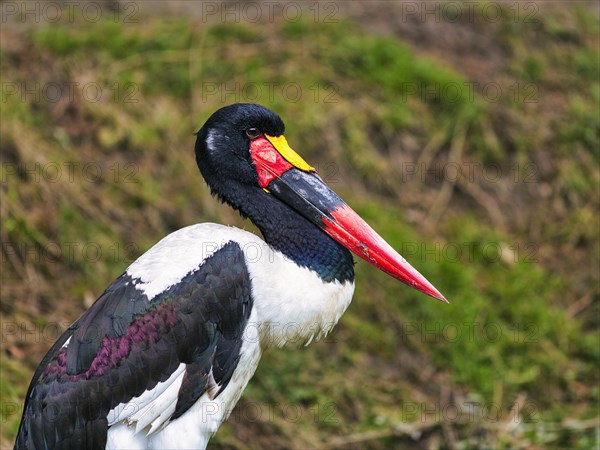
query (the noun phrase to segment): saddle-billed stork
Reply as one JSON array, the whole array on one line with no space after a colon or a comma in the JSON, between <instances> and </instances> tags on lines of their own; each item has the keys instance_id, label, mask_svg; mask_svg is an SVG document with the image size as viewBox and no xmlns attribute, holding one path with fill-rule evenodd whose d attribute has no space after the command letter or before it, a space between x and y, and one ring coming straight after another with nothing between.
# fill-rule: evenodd
<instances>
[{"instance_id":1,"label":"saddle-billed stork","mask_svg":"<svg viewBox=\"0 0 600 450\"><path fill-rule=\"evenodd\" d=\"M255 371L264 348L293 342L306 344L329 333L349 304L355 287L352 252L406 284L444 302L445 298L418 272L394 250L324 183L315 170L289 147L284 136L284 124L277 114L256 104L233 104L216 111L198 132L195 148L197 164L213 194L249 218L261 231L265 241L245 230L211 223L192 225L170 234L135 261L57 341L42 360L29 387L15 449L122 449L204 448L235 405Z\"/></svg>"}]
</instances>

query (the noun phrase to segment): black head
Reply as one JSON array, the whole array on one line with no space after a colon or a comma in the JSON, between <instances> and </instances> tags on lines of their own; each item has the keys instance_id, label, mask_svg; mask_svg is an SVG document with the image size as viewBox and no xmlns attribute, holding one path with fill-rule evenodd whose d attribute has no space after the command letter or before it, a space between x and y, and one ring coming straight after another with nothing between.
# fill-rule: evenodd
<instances>
[{"instance_id":1,"label":"black head","mask_svg":"<svg viewBox=\"0 0 600 450\"><path fill-rule=\"evenodd\" d=\"M218 195L223 199L219 187L222 183L233 181L248 185L259 186L257 173L250 154L250 143L253 137L258 133L274 136L281 136L285 129L284 123L278 115L263 106L255 104L233 104L220 109L213 114L198 132L195 148L196 158L199 169L214 193Z\"/></svg>"}]
</instances>

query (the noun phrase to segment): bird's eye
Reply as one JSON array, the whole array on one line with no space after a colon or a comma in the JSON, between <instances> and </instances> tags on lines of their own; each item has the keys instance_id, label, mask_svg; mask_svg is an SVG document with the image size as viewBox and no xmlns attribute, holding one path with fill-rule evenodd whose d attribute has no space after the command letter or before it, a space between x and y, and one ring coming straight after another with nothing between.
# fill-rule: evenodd
<instances>
[{"instance_id":1,"label":"bird's eye","mask_svg":"<svg viewBox=\"0 0 600 450\"><path fill-rule=\"evenodd\" d=\"M248 138L252 140L255 139L261 135L261 132L256 128L250 128L245 131L245 132Z\"/></svg>"}]
</instances>

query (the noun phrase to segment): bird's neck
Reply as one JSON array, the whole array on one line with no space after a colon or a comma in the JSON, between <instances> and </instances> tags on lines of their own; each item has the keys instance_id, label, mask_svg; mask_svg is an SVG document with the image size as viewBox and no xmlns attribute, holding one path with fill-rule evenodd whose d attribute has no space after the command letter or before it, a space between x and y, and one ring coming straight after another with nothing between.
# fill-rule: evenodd
<instances>
[{"instance_id":1,"label":"bird's neck","mask_svg":"<svg viewBox=\"0 0 600 450\"><path fill-rule=\"evenodd\" d=\"M248 217L260 230L266 242L274 249L282 253L297 264L314 271L326 282L338 281L342 282L354 280L354 262L350 252L331 238L323 231L286 205L270 195L266 195L260 188L244 188L242 194L232 196L226 200L244 216Z\"/></svg>"}]
</instances>

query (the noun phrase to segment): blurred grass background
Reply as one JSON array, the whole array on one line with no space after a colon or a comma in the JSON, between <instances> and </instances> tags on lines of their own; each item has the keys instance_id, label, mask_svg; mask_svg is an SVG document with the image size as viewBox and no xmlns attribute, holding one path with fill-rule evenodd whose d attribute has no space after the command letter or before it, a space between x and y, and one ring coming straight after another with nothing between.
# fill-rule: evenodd
<instances>
[{"instance_id":1,"label":"blurred grass background","mask_svg":"<svg viewBox=\"0 0 600 450\"><path fill-rule=\"evenodd\" d=\"M14 442L26 389L35 368L57 335L79 316L127 265L166 234L194 222L213 221L255 229L211 198L193 162L194 133L216 108L238 101L258 102L277 111L287 124L287 139L331 186L450 299L450 306L429 300L359 261L355 300L330 337L307 348L268 351L234 413L213 439L214 448L599 448L599 253L598 194L600 149L599 10L596 2L375 2L316 3L80 2L61 10L60 19L42 3L27 17L22 2L4 2L1 34L2 298L0 445L8 449Z\"/></svg>"}]
</instances>

